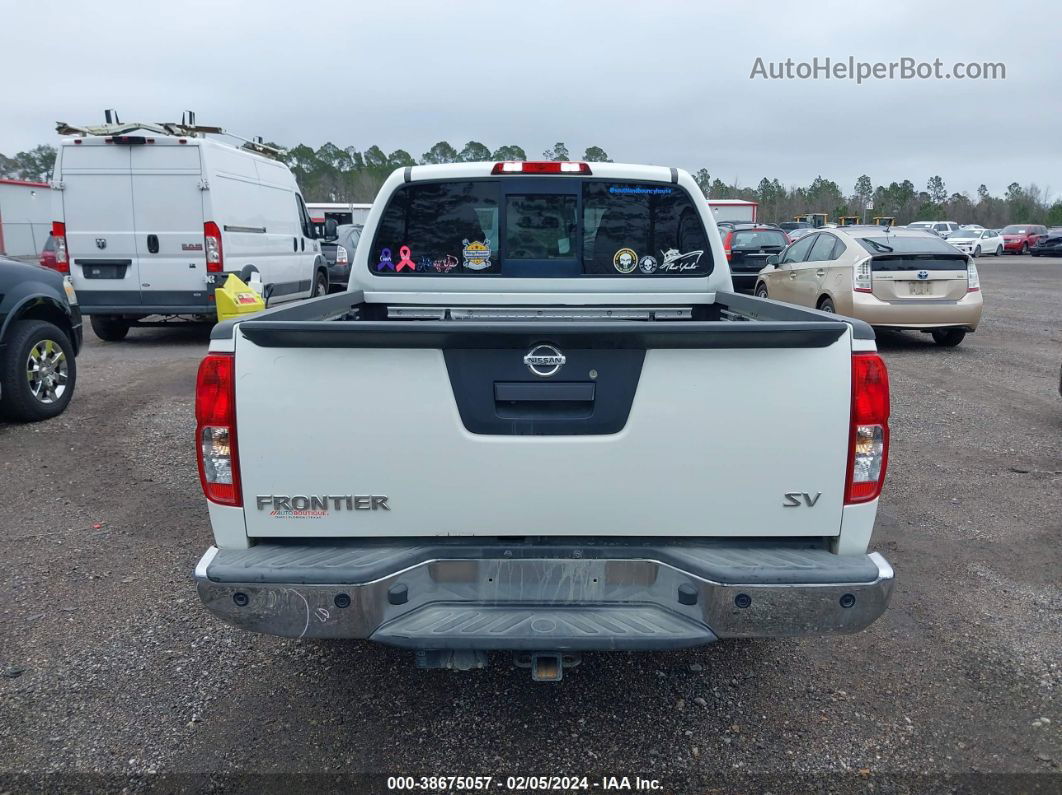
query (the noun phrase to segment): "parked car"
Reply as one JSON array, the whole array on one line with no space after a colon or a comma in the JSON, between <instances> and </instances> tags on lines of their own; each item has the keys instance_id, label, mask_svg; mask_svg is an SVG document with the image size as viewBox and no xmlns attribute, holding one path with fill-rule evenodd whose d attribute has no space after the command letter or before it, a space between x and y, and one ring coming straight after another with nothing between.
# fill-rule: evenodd
<instances>
[{"instance_id":1,"label":"parked car","mask_svg":"<svg viewBox=\"0 0 1062 795\"><path fill-rule=\"evenodd\" d=\"M788 230L786 233L791 243L792 242L817 230L813 227L803 227L798 229Z\"/></svg>"},{"instance_id":2,"label":"parked car","mask_svg":"<svg viewBox=\"0 0 1062 795\"><path fill-rule=\"evenodd\" d=\"M1030 248L1030 253L1035 256L1062 256L1062 228L1052 228Z\"/></svg>"},{"instance_id":3,"label":"parked car","mask_svg":"<svg viewBox=\"0 0 1062 795\"><path fill-rule=\"evenodd\" d=\"M958 223L950 221L918 221L907 224L907 229L926 231L930 231L936 234L940 237L946 239L961 228Z\"/></svg>"},{"instance_id":4,"label":"parked car","mask_svg":"<svg viewBox=\"0 0 1062 795\"><path fill-rule=\"evenodd\" d=\"M987 230L981 227L974 228L964 227L947 238L948 242L960 251L978 258L983 254L991 254L997 256L1002 256L1004 249L1004 240L997 230Z\"/></svg>"},{"instance_id":5,"label":"parked car","mask_svg":"<svg viewBox=\"0 0 1062 795\"><path fill-rule=\"evenodd\" d=\"M64 271L60 271L56 260L55 249L55 239L53 235L49 235L46 240L41 252L39 262L40 266L62 272L68 272L68 269Z\"/></svg>"},{"instance_id":6,"label":"parked car","mask_svg":"<svg viewBox=\"0 0 1062 795\"><path fill-rule=\"evenodd\" d=\"M810 223L805 221L786 221L780 223L778 226L783 230L787 232L787 234L793 231L801 229L812 229L816 228Z\"/></svg>"},{"instance_id":7,"label":"parked car","mask_svg":"<svg viewBox=\"0 0 1062 795\"><path fill-rule=\"evenodd\" d=\"M751 294L755 287L758 273L765 265L768 257L783 250L789 242L785 232L780 229L757 225L742 225L723 234L723 245L724 253L730 265L731 275L735 291Z\"/></svg>"},{"instance_id":8,"label":"parked car","mask_svg":"<svg viewBox=\"0 0 1062 795\"><path fill-rule=\"evenodd\" d=\"M931 334L937 344L950 347L960 344L966 333L976 329L982 314L982 299L977 271L973 258L956 250L954 246L926 231L857 227L819 232L794 242L783 252L770 258L755 287L755 295L854 317L878 327L901 330L916 330Z\"/></svg>"},{"instance_id":9,"label":"parked car","mask_svg":"<svg viewBox=\"0 0 1062 795\"><path fill-rule=\"evenodd\" d=\"M1047 229L1044 225L1026 224L1012 224L1004 227L1001 231L1004 241L1004 252L1023 255L1028 254L1033 246L1043 237L1047 236Z\"/></svg>"},{"instance_id":10,"label":"parked car","mask_svg":"<svg viewBox=\"0 0 1062 795\"><path fill-rule=\"evenodd\" d=\"M673 168L607 163L512 162L422 166L399 169L384 182L354 258L350 291L216 325L196 382L197 466L215 537L194 571L199 597L208 611L245 630L297 637L361 638L418 651L417 665L466 669L487 665L489 650L522 652L535 678L555 681L580 652L688 648L727 638L855 633L884 613L894 583L893 569L880 554L867 552L888 457L888 374L866 323L736 294L710 210L690 174ZM357 422L310 423L293 408L315 404L322 394L355 395ZM401 249L403 260L431 259L431 270L387 267Z\"/></svg>"},{"instance_id":11,"label":"parked car","mask_svg":"<svg viewBox=\"0 0 1062 795\"><path fill-rule=\"evenodd\" d=\"M335 225L330 222L325 222L325 237L321 242L321 253L327 263L329 274L329 285L331 291L347 289L350 273L350 264L352 260L360 238L363 226L359 224L351 224Z\"/></svg>"},{"instance_id":12,"label":"parked car","mask_svg":"<svg viewBox=\"0 0 1062 795\"><path fill-rule=\"evenodd\" d=\"M327 293L329 273L293 174L286 165L267 156L208 138L173 134L146 124L135 134L79 134L61 139L53 179L63 187L57 194L58 215L53 226L58 267L69 270L83 310L101 340L123 340L132 325L151 315L212 317L216 315L213 292L233 272L247 282L256 270L271 304Z\"/></svg>"},{"instance_id":13,"label":"parked car","mask_svg":"<svg viewBox=\"0 0 1062 795\"><path fill-rule=\"evenodd\" d=\"M51 418L63 412L71 400L76 382L76 357L82 344L82 323L76 295L68 278L53 270L0 257L0 415L7 419L21 421L37 421Z\"/></svg>"}]
</instances>

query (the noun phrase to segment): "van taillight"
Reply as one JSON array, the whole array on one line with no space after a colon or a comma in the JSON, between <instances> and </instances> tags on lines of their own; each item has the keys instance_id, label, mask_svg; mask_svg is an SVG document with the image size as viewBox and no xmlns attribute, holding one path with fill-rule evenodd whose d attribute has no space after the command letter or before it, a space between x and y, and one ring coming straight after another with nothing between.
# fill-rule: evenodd
<instances>
[{"instance_id":1,"label":"van taillight","mask_svg":"<svg viewBox=\"0 0 1062 795\"><path fill-rule=\"evenodd\" d=\"M198 467L203 491L207 498L216 503L237 507L242 505L237 451L234 376L234 355L211 353L202 360L197 375L195 408Z\"/></svg>"},{"instance_id":2,"label":"van taillight","mask_svg":"<svg viewBox=\"0 0 1062 795\"><path fill-rule=\"evenodd\" d=\"M219 228L216 223L209 221L204 223L204 245L206 257L207 272L219 272L223 271L223 253L221 233Z\"/></svg>"},{"instance_id":3,"label":"van taillight","mask_svg":"<svg viewBox=\"0 0 1062 795\"><path fill-rule=\"evenodd\" d=\"M890 409L888 373L884 362L877 353L857 353L852 356L852 386L851 421L845 496L845 504L863 503L875 499L880 495L887 467L889 437L888 420Z\"/></svg>"},{"instance_id":4,"label":"van taillight","mask_svg":"<svg viewBox=\"0 0 1062 795\"><path fill-rule=\"evenodd\" d=\"M52 225L52 234L54 241L55 269L60 272L69 273L70 267L64 222L54 221Z\"/></svg>"}]
</instances>

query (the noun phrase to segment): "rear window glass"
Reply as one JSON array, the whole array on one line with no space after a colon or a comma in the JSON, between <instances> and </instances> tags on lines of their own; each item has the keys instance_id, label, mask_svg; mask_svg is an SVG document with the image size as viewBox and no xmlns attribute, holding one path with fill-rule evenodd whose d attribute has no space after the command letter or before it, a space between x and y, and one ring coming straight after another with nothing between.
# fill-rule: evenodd
<instances>
[{"instance_id":1,"label":"rear window glass","mask_svg":"<svg viewBox=\"0 0 1062 795\"><path fill-rule=\"evenodd\" d=\"M523 276L603 276L636 278L646 276L705 276L713 270L712 255L700 213L687 192L675 185L548 177L413 183L397 189L384 211L370 252L369 271L378 275ZM785 245L781 232L774 233Z\"/></svg>"},{"instance_id":2,"label":"rear window glass","mask_svg":"<svg viewBox=\"0 0 1062 795\"><path fill-rule=\"evenodd\" d=\"M932 235L918 236L881 236L858 238L858 242L871 254L891 254L918 253L933 254L937 253L958 255L958 251L947 241Z\"/></svg>"},{"instance_id":3,"label":"rear window glass","mask_svg":"<svg viewBox=\"0 0 1062 795\"><path fill-rule=\"evenodd\" d=\"M773 247L782 248L788 243L785 234L777 230L739 230L734 232L731 244L731 248L750 248Z\"/></svg>"}]
</instances>

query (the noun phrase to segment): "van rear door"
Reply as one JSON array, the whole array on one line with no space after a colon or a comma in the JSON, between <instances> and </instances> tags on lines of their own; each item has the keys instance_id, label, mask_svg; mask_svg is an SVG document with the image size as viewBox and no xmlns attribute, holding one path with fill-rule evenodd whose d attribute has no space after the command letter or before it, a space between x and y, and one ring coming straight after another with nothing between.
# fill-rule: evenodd
<instances>
[{"instance_id":1,"label":"van rear door","mask_svg":"<svg viewBox=\"0 0 1062 795\"><path fill-rule=\"evenodd\" d=\"M134 311L141 304L140 285L134 227L133 201L130 171L130 146L108 144L101 139L87 138L79 145L68 143L63 146L60 177L62 185L61 198L73 282L83 309L91 313L93 306L128 307Z\"/></svg>"},{"instance_id":2,"label":"van rear door","mask_svg":"<svg viewBox=\"0 0 1062 795\"><path fill-rule=\"evenodd\" d=\"M157 143L130 147L134 221L142 301L145 306L162 307L187 307L202 304L206 310L209 298L205 277L203 187L199 145L178 144L178 139L161 139Z\"/></svg>"}]
</instances>

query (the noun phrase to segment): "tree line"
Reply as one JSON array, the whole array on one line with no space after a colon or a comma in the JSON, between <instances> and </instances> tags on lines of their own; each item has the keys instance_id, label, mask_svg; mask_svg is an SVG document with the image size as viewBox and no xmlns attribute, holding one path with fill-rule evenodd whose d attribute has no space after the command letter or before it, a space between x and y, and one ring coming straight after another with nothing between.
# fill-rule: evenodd
<instances>
[{"instance_id":1,"label":"tree line","mask_svg":"<svg viewBox=\"0 0 1062 795\"><path fill-rule=\"evenodd\" d=\"M694 171L694 179L709 198L758 201L760 220L780 222L810 212L828 213L832 220L840 216L892 216L901 224L916 220L953 220L996 228L1012 222L1062 225L1062 200L1052 200L1048 193L1034 184L1011 183L1003 196L992 196L982 183L973 197L964 192L949 193L941 176L934 174L920 191L910 179L877 185L865 174L859 177L848 194L834 181L818 176L807 186L784 186L777 178L763 177L755 187L726 183L703 168ZM370 202L394 168L423 164L529 159L524 148L510 143L493 149L474 139L459 149L444 140L435 144L417 159L401 148L388 153L375 144L362 151L350 146L343 148L329 142L317 149L301 144L286 150L279 158L292 169L307 201L344 202ZM47 181L54 166L56 147L41 145L10 157L0 154L0 177ZM545 160L569 160L573 157L565 143L558 142L541 153ZM597 145L585 148L581 160L592 162L612 162L606 151Z\"/></svg>"}]
</instances>

